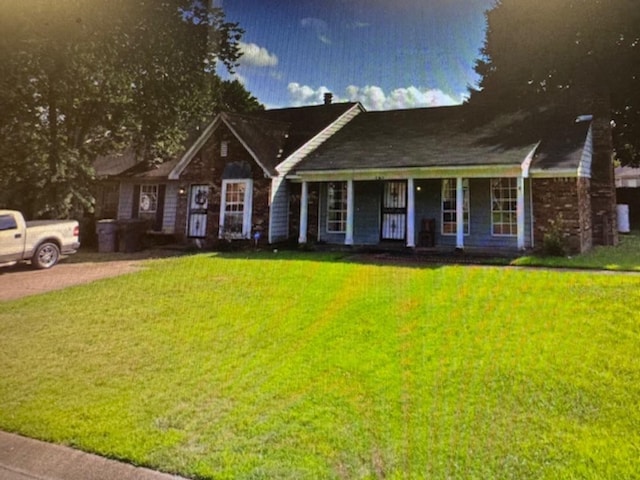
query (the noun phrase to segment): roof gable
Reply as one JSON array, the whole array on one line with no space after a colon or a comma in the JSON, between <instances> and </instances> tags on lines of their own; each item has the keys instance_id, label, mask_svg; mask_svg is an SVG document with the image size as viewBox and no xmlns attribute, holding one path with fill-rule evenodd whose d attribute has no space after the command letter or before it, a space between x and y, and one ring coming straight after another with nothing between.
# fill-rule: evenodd
<instances>
[{"instance_id":1,"label":"roof gable","mask_svg":"<svg viewBox=\"0 0 640 480\"><path fill-rule=\"evenodd\" d=\"M268 176L272 176L277 174L275 169L288 138L291 125L287 123L268 120L247 115L228 113L222 113L222 119L229 129Z\"/></svg>"},{"instance_id":2,"label":"roof gable","mask_svg":"<svg viewBox=\"0 0 640 480\"><path fill-rule=\"evenodd\" d=\"M326 105L268 110L247 114L221 113L207 126L200 136L185 153L169 175L169 179L177 179L198 152L221 124L225 124L251 155L267 176L277 176L276 166L291 154L310 141L349 110L359 104L353 103L341 103Z\"/></svg>"}]
</instances>

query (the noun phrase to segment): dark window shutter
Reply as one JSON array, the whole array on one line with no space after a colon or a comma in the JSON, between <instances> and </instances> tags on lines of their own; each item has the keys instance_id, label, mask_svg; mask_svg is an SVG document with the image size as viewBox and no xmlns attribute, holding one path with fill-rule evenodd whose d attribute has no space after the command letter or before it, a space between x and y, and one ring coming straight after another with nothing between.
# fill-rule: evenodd
<instances>
[{"instance_id":1,"label":"dark window shutter","mask_svg":"<svg viewBox=\"0 0 640 480\"><path fill-rule=\"evenodd\" d=\"M162 231L165 199L166 187L165 183L158 186L158 190L157 205L155 222L153 228L154 231Z\"/></svg>"},{"instance_id":2,"label":"dark window shutter","mask_svg":"<svg viewBox=\"0 0 640 480\"><path fill-rule=\"evenodd\" d=\"M133 196L132 206L131 217L133 219L138 218L139 214L139 213L140 192L141 188L139 184L138 185L134 185Z\"/></svg>"}]
</instances>

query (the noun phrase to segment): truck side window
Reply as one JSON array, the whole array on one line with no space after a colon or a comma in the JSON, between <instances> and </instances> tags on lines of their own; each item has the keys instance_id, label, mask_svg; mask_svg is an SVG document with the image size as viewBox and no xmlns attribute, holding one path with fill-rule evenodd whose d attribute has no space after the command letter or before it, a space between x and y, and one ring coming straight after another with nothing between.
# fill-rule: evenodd
<instances>
[{"instance_id":1,"label":"truck side window","mask_svg":"<svg viewBox=\"0 0 640 480\"><path fill-rule=\"evenodd\" d=\"M0 215L0 231L8 230L17 229L17 224L15 218L11 215Z\"/></svg>"}]
</instances>

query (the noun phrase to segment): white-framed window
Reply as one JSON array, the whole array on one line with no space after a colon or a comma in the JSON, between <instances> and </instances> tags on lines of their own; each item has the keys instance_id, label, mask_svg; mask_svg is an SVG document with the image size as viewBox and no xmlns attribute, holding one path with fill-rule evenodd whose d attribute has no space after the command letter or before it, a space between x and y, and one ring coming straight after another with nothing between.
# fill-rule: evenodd
<instances>
[{"instance_id":1,"label":"white-framed window","mask_svg":"<svg viewBox=\"0 0 640 480\"><path fill-rule=\"evenodd\" d=\"M228 155L229 145L229 141L223 140L220 144L220 156L223 157L227 157Z\"/></svg>"},{"instance_id":2,"label":"white-framed window","mask_svg":"<svg viewBox=\"0 0 640 480\"><path fill-rule=\"evenodd\" d=\"M517 178L498 178L491 180L492 235L496 236L517 236Z\"/></svg>"},{"instance_id":3,"label":"white-framed window","mask_svg":"<svg viewBox=\"0 0 640 480\"><path fill-rule=\"evenodd\" d=\"M220 232L219 236L222 238L241 239L242 238L249 239L251 234L252 198L252 179L243 179L241 180L223 180L222 189L222 196L220 216Z\"/></svg>"},{"instance_id":4,"label":"white-framed window","mask_svg":"<svg viewBox=\"0 0 640 480\"><path fill-rule=\"evenodd\" d=\"M347 182L332 182L328 184L327 197L327 232L334 233L346 233L347 213Z\"/></svg>"},{"instance_id":5,"label":"white-framed window","mask_svg":"<svg viewBox=\"0 0 640 480\"><path fill-rule=\"evenodd\" d=\"M442 212L441 231L442 235L455 235L457 228L457 204L456 179L442 179L442 201L441 208ZM470 217L469 210L469 179L462 179L463 193L463 214L464 234L468 236L469 232Z\"/></svg>"},{"instance_id":6,"label":"white-framed window","mask_svg":"<svg viewBox=\"0 0 640 480\"><path fill-rule=\"evenodd\" d=\"M156 213L158 206L158 185L140 185L139 209L139 213Z\"/></svg>"}]
</instances>

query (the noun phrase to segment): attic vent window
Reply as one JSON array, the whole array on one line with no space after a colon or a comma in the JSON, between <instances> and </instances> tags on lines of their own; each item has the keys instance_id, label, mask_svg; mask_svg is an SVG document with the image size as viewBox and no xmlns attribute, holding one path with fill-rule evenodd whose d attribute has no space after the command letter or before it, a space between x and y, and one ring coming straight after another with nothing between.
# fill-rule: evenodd
<instances>
[{"instance_id":1,"label":"attic vent window","mask_svg":"<svg viewBox=\"0 0 640 480\"><path fill-rule=\"evenodd\" d=\"M229 142L227 141L222 141L220 145L220 156L222 157L226 157L228 156Z\"/></svg>"}]
</instances>

